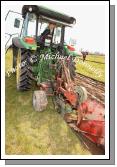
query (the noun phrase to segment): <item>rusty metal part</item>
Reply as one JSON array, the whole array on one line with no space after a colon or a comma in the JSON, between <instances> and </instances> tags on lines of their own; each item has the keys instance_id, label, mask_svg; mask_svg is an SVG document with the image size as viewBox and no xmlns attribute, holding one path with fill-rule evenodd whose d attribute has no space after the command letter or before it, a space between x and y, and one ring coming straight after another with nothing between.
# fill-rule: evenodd
<instances>
[{"instance_id":1,"label":"rusty metal part","mask_svg":"<svg viewBox=\"0 0 117 167\"><path fill-rule=\"evenodd\" d=\"M76 130L81 133L87 138L94 143L104 145L105 128L104 113L104 106L95 100L87 100L87 94L85 89L81 89L82 87L81 85L78 90L77 88L71 79L70 76L69 70L64 61L62 63L62 73L56 77L56 88L57 95L61 95L63 97L64 101L64 106L61 110L65 110L66 103L68 103L71 105L72 109L75 109L77 113L78 114L73 117L71 113L68 113L64 112L64 118L67 123L71 126L71 122L73 127L74 125L74 130Z\"/></svg>"},{"instance_id":2,"label":"rusty metal part","mask_svg":"<svg viewBox=\"0 0 117 167\"><path fill-rule=\"evenodd\" d=\"M77 126L80 131L84 135L90 140L95 143L102 145L106 144L105 143L105 137L104 139L105 135L105 121L91 120L82 120L80 124Z\"/></svg>"},{"instance_id":3,"label":"rusty metal part","mask_svg":"<svg viewBox=\"0 0 117 167\"><path fill-rule=\"evenodd\" d=\"M41 90L45 91L47 96L54 96L53 90L52 89L51 82L49 81L45 82L43 82L38 85L40 90Z\"/></svg>"}]
</instances>

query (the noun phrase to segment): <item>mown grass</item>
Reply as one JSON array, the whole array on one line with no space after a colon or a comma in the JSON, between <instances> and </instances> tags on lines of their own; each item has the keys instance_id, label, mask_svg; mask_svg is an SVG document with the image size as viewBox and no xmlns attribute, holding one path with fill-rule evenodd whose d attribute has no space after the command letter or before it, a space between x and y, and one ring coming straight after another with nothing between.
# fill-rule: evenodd
<instances>
[{"instance_id":1,"label":"mown grass","mask_svg":"<svg viewBox=\"0 0 117 167\"><path fill-rule=\"evenodd\" d=\"M61 115L56 112L53 105L52 100L51 98L48 98L48 105L46 110L42 112L35 112L32 106L32 95L34 90L37 89L34 83L31 90L30 91L22 92L18 92L16 89L15 74L11 74L10 77L6 76L5 85L5 101L6 99L5 108L5 148L6 154L13 155L47 155L45 154L53 155L57 155L72 154L76 155L91 154L82 144L80 140L68 126L64 121L61 116ZM12 69L11 68L11 52L8 52L6 59L6 70Z\"/></svg>"},{"instance_id":2,"label":"mown grass","mask_svg":"<svg viewBox=\"0 0 117 167\"><path fill-rule=\"evenodd\" d=\"M96 62L105 63L105 56L95 55L87 55L86 58L86 60L95 61Z\"/></svg>"},{"instance_id":3,"label":"mown grass","mask_svg":"<svg viewBox=\"0 0 117 167\"><path fill-rule=\"evenodd\" d=\"M96 80L105 82L105 57L103 56L88 55L86 58L86 61L83 62L81 58L77 58L76 63L76 72L80 73L86 76L96 79Z\"/></svg>"}]
</instances>

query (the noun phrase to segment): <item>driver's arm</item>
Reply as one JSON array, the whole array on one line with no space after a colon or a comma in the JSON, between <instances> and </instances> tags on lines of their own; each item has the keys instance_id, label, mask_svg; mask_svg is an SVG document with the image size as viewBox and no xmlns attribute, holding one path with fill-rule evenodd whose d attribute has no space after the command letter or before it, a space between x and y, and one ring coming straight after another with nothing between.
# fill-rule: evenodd
<instances>
[{"instance_id":1,"label":"driver's arm","mask_svg":"<svg viewBox=\"0 0 117 167\"><path fill-rule=\"evenodd\" d=\"M40 35L40 39L43 43L48 34L50 34L50 30L49 29L45 29L44 32Z\"/></svg>"}]
</instances>

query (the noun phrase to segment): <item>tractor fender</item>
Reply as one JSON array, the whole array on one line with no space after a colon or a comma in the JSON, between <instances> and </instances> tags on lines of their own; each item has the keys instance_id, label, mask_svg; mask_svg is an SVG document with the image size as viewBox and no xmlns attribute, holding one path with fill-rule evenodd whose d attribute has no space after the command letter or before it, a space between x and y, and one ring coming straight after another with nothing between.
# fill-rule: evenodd
<instances>
[{"instance_id":1,"label":"tractor fender","mask_svg":"<svg viewBox=\"0 0 117 167\"><path fill-rule=\"evenodd\" d=\"M25 48L21 42L20 43L19 37L15 37L12 39L12 43L15 47L20 48Z\"/></svg>"},{"instance_id":2,"label":"tractor fender","mask_svg":"<svg viewBox=\"0 0 117 167\"><path fill-rule=\"evenodd\" d=\"M30 44L26 42L20 37L16 37L12 39L12 44L16 47L20 49L24 49L35 50L37 49L37 44Z\"/></svg>"}]
</instances>

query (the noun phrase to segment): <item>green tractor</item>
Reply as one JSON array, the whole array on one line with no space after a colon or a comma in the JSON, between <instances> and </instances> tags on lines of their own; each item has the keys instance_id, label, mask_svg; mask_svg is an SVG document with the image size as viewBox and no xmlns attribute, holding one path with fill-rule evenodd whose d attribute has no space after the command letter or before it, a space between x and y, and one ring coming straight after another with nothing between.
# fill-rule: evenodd
<instances>
[{"instance_id":1,"label":"green tractor","mask_svg":"<svg viewBox=\"0 0 117 167\"><path fill-rule=\"evenodd\" d=\"M33 92L33 106L36 111L41 111L46 108L48 102L46 97L50 89L52 92L52 96L54 96L53 102L55 102L58 110L69 125L72 128L76 131L82 133L83 135L94 143L104 145L104 124L105 126L104 118L102 114L98 116L99 112L88 111L88 105L92 105L92 101L87 101L87 92L85 88L76 84L78 83L74 81L76 73L75 72L75 64L74 59L77 55L73 47L66 44L64 39L65 35L65 27L72 27L76 23L76 19L67 15L57 12L41 6L31 5L24 5L22 9L23 24L21 30L20 37L12 38L13 58L13 66L16 70L16 79L17 89L21 91L29 90L31 88L32 80L33 79L36 81L39 89ZM20 19L16 18L14 23L14 27L18 28L20 24ZM95 107L97 103L93 102ZM93 112L95 114L92 116ZM91 130L93 126L93 131ZM92 118L92 120L89 119Z\"/></svg>"},{"instance_id":2,"label":"green tractor","mask_svg":"<svg viewBox=\"0 0 117 167\"><path fill-rule=\"evenodd\" d=\"M67 15L49 9L41 6L31 5L24 5L22 9L23 24L21 30L20 37L16 37L12 38L13 56L13 66L16 70L16 79L17 89L22 91L27 90L31 88L32 79L36 80L38 84L39 83L49 76L51 72L50 64L57 64L57 60L55 57L57 57L56 55L62 56L62 57L66 56L68 57L69 55L74 57L76 54L73 47L66 44L64 40L65 32L65 28L67 27L71 27L76 23L76 19ZM74 79L75 73L75 64L72 60L69 67L70 71L70 74L72 79ZM20 24L20 20L16 18L14 23L14 27L18 28ZM47 75L45 71L49 73ZM49 58L47 57L49 54ZM54 58L52 58L53 56L54 55Z\"/></svg>"}]
</instances>

